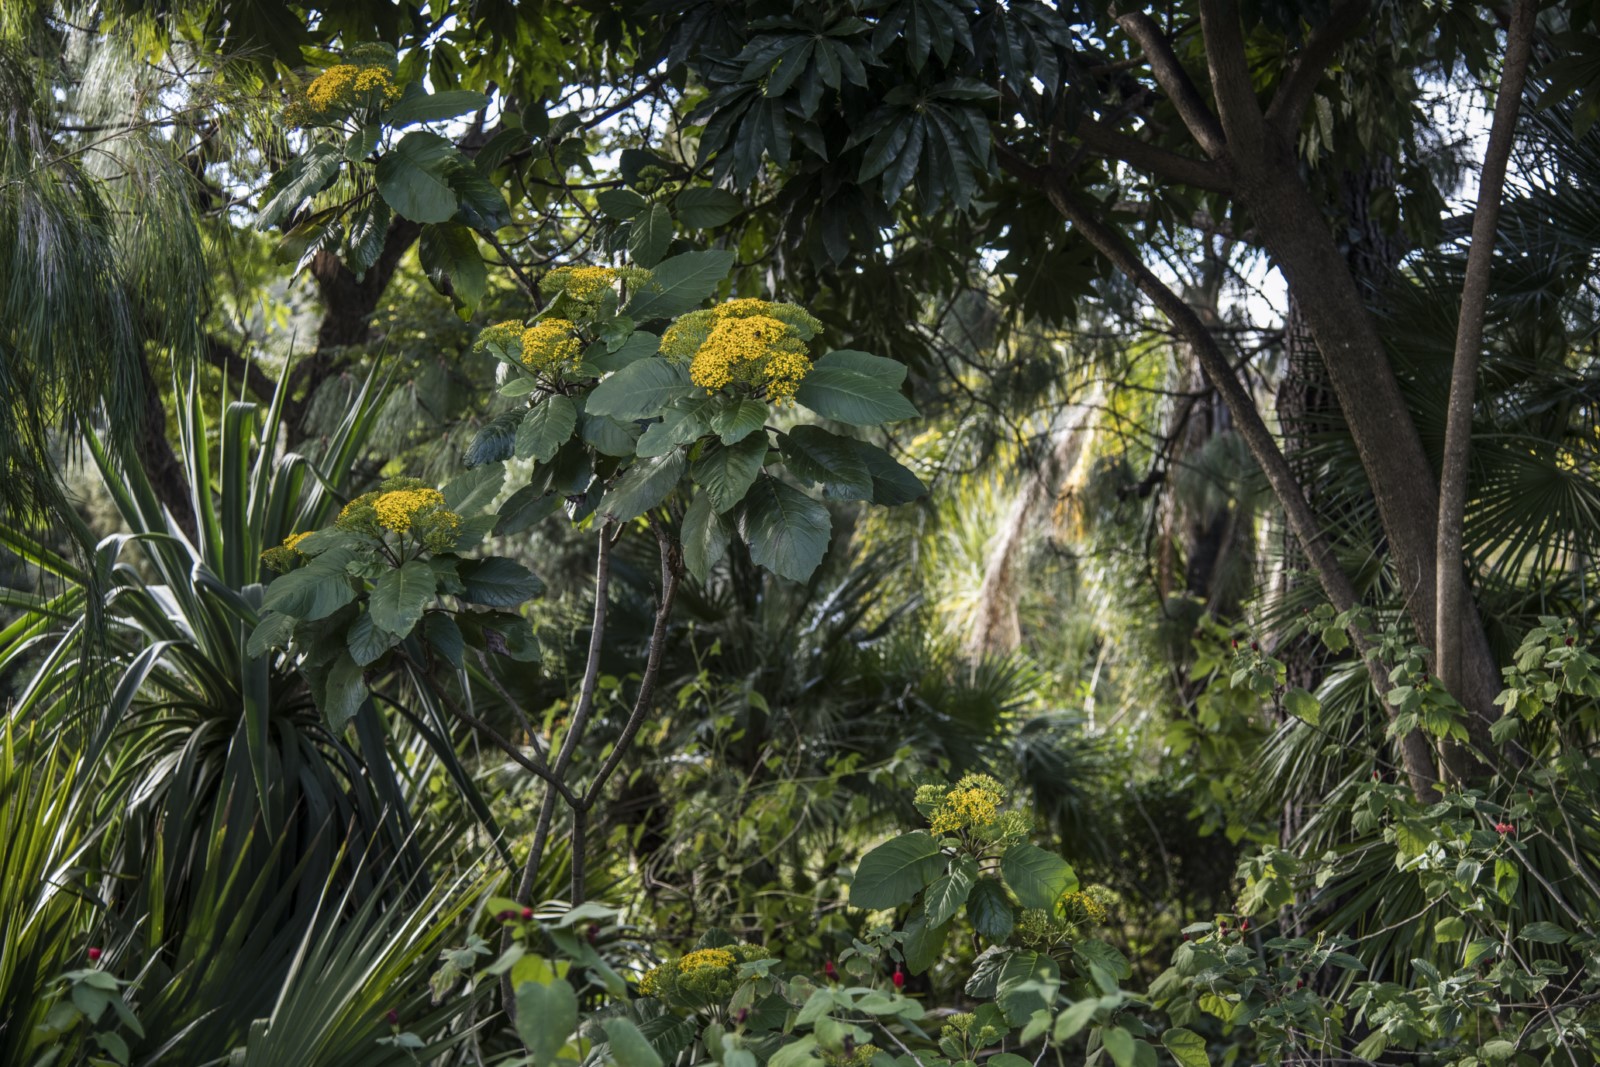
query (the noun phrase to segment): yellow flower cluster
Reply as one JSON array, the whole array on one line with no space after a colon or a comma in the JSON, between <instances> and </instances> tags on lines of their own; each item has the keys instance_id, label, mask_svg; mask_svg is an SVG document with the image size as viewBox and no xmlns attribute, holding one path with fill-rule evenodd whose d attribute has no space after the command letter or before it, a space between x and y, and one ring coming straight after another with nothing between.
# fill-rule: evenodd
<instances>
[{"instance_id":1,"label":"yellow flower cluster","mask_svg":"<svg viewBox=\"0 0 1600 1067\"><path fill-rule=\"evenodd\" d=\"M1105 922L1109 916L1108 902L1100 899L1100 894L1077 890L1064 893L1057 902L1057 911L1064 918L1097 925Z\"/></svg>"},{"instance_id":2,"label":"yellow flower cluster","mask_svg":"<svg viewBox=\"0 0 1600 1067\"><path fill-rule=\"evenodd\" d=\"M937 787L925 787L918 792L918 802L929 807L930 828L934 834L955 833L970 830L982 832L989 829L997 822L1000 804L1005 800L1005 791L998 781L988 775L969 774L962 777L954 787L937 796Z\"/></svg>"},{"instance_id":3,"label":"yellow flower cluster","mask_svg":"<svg viewBox=\"0 0 1600 1067\"><path fill-rule=\"evenodd\" d=\"M373 503L379 523L386 528L398 533L404 533L410 529L414 518L425 509L444 506L444 496L437 489L429 488L399 490L383 493Z\"/></svg>"},{"instance_id":4,"label":"yellow flower cluster","mask_svg":"<svg viewBox=\"0 0 1600 1067\"><path fill-rule=\"evenodd\" d=\"M375 491L356 497L343 508L335 523L339 529L371 537L382 537L386 531L410 535L430 551L447 551L454 546L462 527L462 516L448 508L442 493L418 479L398 477L387 480Z\"/></svg>"},{"instance_id":5,"label":"yellow flower cluster","mask_svg":"<svg viewBox=\"0 0 1600 1067\"><path fill-rule=\"evenodd\" d=\"M724 949L710 948L692 951L679 959L678 968L680 975L689 976L711 971L721 971L736 965L737 959L733 953Z\"/></svg>"},{"instance_id":6,"label":"yellow flower cluster","mask_svg":"<svg viewBox=\"0 0 1600 1067\"><path fill-rule=\"evenodd\" d=\"M657 998L677 1009L692 1011L726 1001L737 987L740 964L771 957L762 946L741 943L724 948L705 948L688 952L678 959L653 968L641 976L638 987L641 995Z\"/></svg>"},{"instance_id":7,"label":"yellow flower cluster","mask_svg":"<svg viewBox=\"0 0 1600 1067\"><path fill-rule=\"evenodd\" d=\"M508 359L513 355L530 370L557 373L564 369L576 368L582 357L582 343L575 335L576 326L571 320L558 318L543 319L528 328L515 321L502 322L483 330L475 348L496 345Z\"/></svg>"},{"instance_id":8,"label":"yellow flower cluster","mask_svg":"<svg viewBox=\"0 0 1600 1067\"><path fill-rule=\"evenodd\" d=\"M549 291L562 291L575 300L588 301L596 299L612 286L624 274L619 269L606 267L561 267L550 272L541 279L540 288Z\"/></svg>"},{"instance_id":9,"label":"yellow flower cluster","mask_svg":"<svg viewBox=\"0 0 1600 1067\"><path fill-rule=\"evenodd\" d=\"M693 312L678 319L663 335L660 349L669 358L689 361L690 381L711 393L742 383L775 403L789 403L812 365L806 343L821 329L821 324L800 307L744 297L705 311Z\"/></svg>"},{"instance_id":10,"label":"yellow flower cluster","mask_svg":"<svg viewBox=\"0 0 1600 1067\"><path fill-rule=\"evenodd\" d=\"M392 72L383 65L359 65L347 63L333 66L314 79L306 88L303 99L290 105L287 116L291 121L300 124L353 109L358 106L391 103L401 96L402 88L394 82Z\"/></svg>"},{"instance_id":11,"label":"yellow flower cluster","mask_svg":"<svg viewBox=\"0 0 1600 1067\"><path fill-rule=\"evenodd\" d=\"M312 531L289 534L280 545L269 548L260 554L260 559L268 566L280 573L286 573L295 566L303 554L299 552L297 547L301 541L310 536Z\"/></svg>"}]
</instances>

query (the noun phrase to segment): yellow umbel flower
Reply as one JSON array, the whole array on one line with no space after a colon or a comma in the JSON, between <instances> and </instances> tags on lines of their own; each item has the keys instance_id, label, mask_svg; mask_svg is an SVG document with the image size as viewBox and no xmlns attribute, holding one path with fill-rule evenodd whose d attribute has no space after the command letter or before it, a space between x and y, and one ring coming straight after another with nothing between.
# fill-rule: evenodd
<instances>
[{"instance_id":1,"label":"yellow umbel flower","mask_svg":"<svg viewBox=\"0 0 1600 1067\"><path fill-rule=\"evenodd\" d=\"M285 549L297 550L298 544L306 538L310 536L313 531L292 533L283 540L282 545Z\"/></svg>"},{"instance_id":2,"label":"yellow umbel flower","mask_svg":"<svg viewBox=\"0 0 1600 1067\"><path fill-rule=\"evenodd\" d=\"M1005 798L1005 792L997 780L987 775L968 773L934 802L930 818L930 829L935 833L954 833L969 830L981 832L991 828L996 822L999 815L999 807Z\"/></svg>"},{"instance_id":3,"label":"yellow umbel flower","mask_svg":"<svg viewBox=\"0 0 1600 1067\"><path fill-rule=\"evenodd\" d=\"M314 79L306 88L302 99L291 105L286 114L291 121L301 124L334 116L361 106L374 106L391 103L401 96L402 88L394 82L392 72L383 65L359 65L347 63L333 66Z\"/></svg>"},{"instance_id":4,"label":"yellow umbel flower","mask_svg":"<svg viewBox=\"0 0 1600 1067\"><path fill-rule=\"evenodd\" d=\"M662 337L661 350L667 358L689 363L691 382L713 393L740 384L753 388L758 394L780 404L789 402L812 365L806 344L820 329L822 324L798 306L742 297L707 310L692 312L677 319Z\"/></svg>"},{"instance_id":5,"label":"yellow umbel flower","mask_svg":"<svg viewBox=\"0 0 1600 1067\"><path fill-rule=\"evenodd\" d=\"M783 337L786 327L779 321L767 316L753 316L745 318L730 318L717 322L691 360L690 377L693 383L714 392L730 384L741 365L754 363L767 357L770 347Z\"/></svg>"},{"instance_id":6,"label":"yellow umbel flower","mask_svg":"<svg viewBox=\"0 0 1600 1067\"><path fill-rule=\"evenodd\" d=\"M575 369L582 359L582 341L575 335L576 325L568 319L549 317L527 328L517 321L506 321L487 328L481 333L475 346L478 350L493 344L506 359L514 357L531 370L558 373L565 369Z\"/></svg>"},{"instance_id":7,"label":"yellow umbel flower","mask_svg":"<svg viewBox=\"0 0 1600 1067\"><path fill-rule=\"evenodd\" d=\"M660 988L660 978L663 970L663 966L657 966L645 972L639 979L638 988L641 995L648 997L657 995Z\"/></svg>"},{"instance_id":8,"label":"yellow umbel flower","mask_svg":"<svg viewBox=\"0 0 1600 1067\"><path fill-rule=\"evenodd\" d=\"M541 321L523 331L520 341L522 362L531 369L556 371L567 365L576 366L581 359L581 342L574 336L575 324L569 320L553 318Z\"/></svg>"},{"instance_id":9,"label":"yellow umbel flower","mask_svg":"<svg viewBox=\"0 0 1600 1067\"><path fill-rule=\"evenodd\" d=\"M435 488L395 490L381 494L372 504L380 524L387 529L401 533L410 529L414 518L426 508L443 506L445 502L443 495Z\"/></svg>"},{"instance_id":10,"label":"yellow umbel flower","mask_svg":"<svg viewBox=\"0 0 1600 1067\"><path fill-rule=\"evenodd\" d=\"M541 289L548 291L563 291L571 298L582 301L589 301L597 298L623 276L623 272L615 268L603 267L562 267L549 272L541 281Z\"/></svg>"},{"instance_id":11,"label":"yellow umbel flower","mask_svg":"<svg viewBox=\"0 0 1600 1067\"><path fill-rule=\"evenodd\" d=\"M1057 913L1063 918L1078 922L1086 922L1097 925L1105 922L1109 915L1107 904L1099 895L1091 892L1074 890L1063 894L1056 903Z\"/></svg>"},{"instance_id":12,"label":"yellow umbel flower","mask_svg":"<svg viewBox=\"0 0 1600 1067\"><path fill-rule=\"evenodd\" d=\"M690 975L700 972L715 970L720 971L736 965L737 959L733 953L724 949L710 948L693 951L680 958L678 962L678 970L681 975Z\"/></svg>"}]
</instances>

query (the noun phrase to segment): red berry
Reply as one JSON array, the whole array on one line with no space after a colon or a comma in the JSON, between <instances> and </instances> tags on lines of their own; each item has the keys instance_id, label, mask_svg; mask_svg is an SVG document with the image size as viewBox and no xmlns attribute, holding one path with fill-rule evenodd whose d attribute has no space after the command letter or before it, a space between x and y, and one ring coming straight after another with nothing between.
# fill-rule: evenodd
<instances>
[{"instance_id":1,"label":"red berry","mask_svg":"<svg viewBox=\"0 0 1600 1067\"><path fill-rule=\"evenodd\" d=\"M1566 638L1565 643L1567 647L1572 647L1575 642L1574 638L1570 636Z\"/></svg>"},{"instance_id":2,"label":"red berry","mask_svg":"<svg viewBox=\"0 0 1600 1067\"><path fill-rule=\"evenodd\" d=\"M827 978L832 979L836 978L837 974L833 961L827 960L824 965L824 973Z\"/></svg>"},{"instance_id":3,"label":"red berry","mask_svg":"<svg viewBox=\"0 0 1600 1067\"><path fill-rule=\"evenodd\" d=\"M747 1020L749 1012L747 1008L740 1008L735 1014L735 1019L736 1023L742 1024Z\"/></svg>"},{"instance_id":4,"label":"red berry","mask_svg":"<svg viewBox=\"0 0 1600 1067\"><path fill-rule=\"evenodd\" d=\"M92 947L87 950L87 957L91 963L98 962L102 956L102 950L97 947Z\"/></svg>"},{"instance_id":5,"label":"red berry","mask_svg":"<svg viewBox=\"0 0 1600 1067\"><path fill-rule=\"evenodd\" d=\"M1515 825L1503 822L1495 824L1495 831L1502 835L1514 835L1516 832Z\"/></svg>"},{"instance_id":6,"label":"red berry","mask_svg":"<svg viewBox=\"0 0 1600 1067\"><path fill-rule=\"evenodd\" d=\"M398 1011L391 1008L386 1012L385 1017L387 1023L392 1027L398 1025L400 1017Z\"/></svg>"},{"instance_id":7,"label":"red berry","mask_svg":"<svg viewBox=\"0 0 1600 1067\"><path fill-rule=\"evenodd\" d=\"M1249 927L1249 919L1245 919L1241 921L1240 927L1240 931L1244 932L1248 931Z\"/></svg>"},{"instance_id":8,"label":"red berry","mask_svg":"<svg viewBox=\"0 0 1600 1067\"><path fill-rule=\"evenodd\" d=\"M532 907L525 907L521 909L521 917L524 921L532 919L534 914Z\"/></svg>"},{"instance_id":9,"label":"red berry","mask_svg":"<svg viewBox=\"0 0 1600 1067\"><path fill-rule=\"evenodd\" d=\"M590 944L596 943L600 930L598 924L592 923L588 926L587 933L587 939Z\"/></svg>"},{"instance_id":10,"label":"red berry","mask_svg":"<svg viewBox=\"0 0 1600 1067\"><path fill-rule=\"evenodd\" d=\"M905 976L900 966L897 965L896 969L892 976L893 983L897 989L903 988L905 983Z\"/></svg>"},{"instance_id":11,"label":"red berry","mask_svg":"<svg viewBox=\"0 0 1600 1067\"><path fill-rule=\"evenodd\" d=\"M1304 988L1305 984L1305 980L1302 978L1297 981L1296 988L1299 989Z\"/></svg>"},{"instance_id":12,"label":"red berry","mask_svg":"<svg viewBox=\"0 0 1600 1067\"><path fill-rule=\"evenodd\" d=\"M1259 642L1253 640L1250 646L1252 651L1259 652L1260 650L1260 646Z\"/></svg>"}]
</instances>

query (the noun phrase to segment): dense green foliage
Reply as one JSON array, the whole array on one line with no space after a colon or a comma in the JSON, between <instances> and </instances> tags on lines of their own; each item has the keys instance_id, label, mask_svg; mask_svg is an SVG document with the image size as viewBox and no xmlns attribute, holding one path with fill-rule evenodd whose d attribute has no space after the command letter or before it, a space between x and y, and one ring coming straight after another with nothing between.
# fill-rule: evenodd
<instances>
[{"instance_id":1,"label":"dense green foliage","mask_svg":"<svg viewBox=\"0 0 1600 1067\"><path fill-rule=\"evenodd\" d=\"M990 1067L1373 1063L1575 1065L1600 1059L1600 650L1596 637L1600 159L1594 138L1600 10L1589 2L861 0L590 3L25 0L0 6L0 697L0 1064Z\"/></svg>"}]
</instances>

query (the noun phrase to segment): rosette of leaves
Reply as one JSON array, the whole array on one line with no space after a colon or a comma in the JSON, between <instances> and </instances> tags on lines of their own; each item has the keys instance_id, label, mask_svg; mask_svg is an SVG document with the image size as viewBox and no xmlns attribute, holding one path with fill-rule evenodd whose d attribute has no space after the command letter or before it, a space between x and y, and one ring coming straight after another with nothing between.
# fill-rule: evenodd
<instances>
[{"instance_id":1,"label":"rosette of leaves","mask_svg":"<svg viewBox=\"0 0 1600 1067\"><path fill-rule=\"evenodd\" d=\"M831 535L831 519L824 501L859 501L890 506L910 502L927 492L918 478L883 449L855 434L918 415L901 390L907 368L892 360L846 349L813 356L816 321L796 306L746 300L700 308L724 281L735 260L732 251L687 251L605 287L600 297L573 298L570 282L538 322L560 317L584 343L582 357L552 373L506 330L483 340L482 349L504 364L501 393L526 401L487 425L468 451L469 464L487 464L514 457L535 461L531 479L506 502L496 534L518 533L564 506L574 522L597 514L604 522L627 523L665 504L681 517L679 537L687 570L702 581L738 537L757 564L787 579L806 580L821 562ZM716 325L732 322L731 337L716 335Z\"/></svg>"},{"instance_id":2,"label":"rosette of leaves","mask_svg":"<svg viewBox=\"0 0 1600 1067\"><path fill-rule=\"evenodd\" d=\"M367 678L396 656L462 668L467 647L524 661L537 661L540 651L529 620L515 610L543 592L543 583L520 563L501 556L468 557L497 519L483 510L499 491L504 472L498 467L469 473L439 490L410 478L393 478L347 505L332 527L290 538L288 544L267 554L269 566L286 568L266 588L261 621L249 638L248 653L259 656L274 647L293 649L319 708L336 730L349 721L368 698Z\"/></svg>"}]
</instances>

